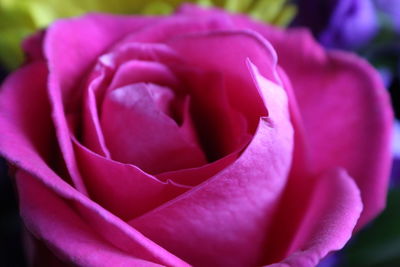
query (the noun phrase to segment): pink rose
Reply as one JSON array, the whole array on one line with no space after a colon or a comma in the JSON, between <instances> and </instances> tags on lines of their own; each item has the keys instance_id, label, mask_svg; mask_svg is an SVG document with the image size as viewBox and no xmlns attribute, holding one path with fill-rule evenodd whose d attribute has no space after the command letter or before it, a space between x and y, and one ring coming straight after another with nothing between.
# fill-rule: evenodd
<instances>
[{"instance_id":1,"label":"pink rose","mask_svg":"<svg viewBox=\"0 0 400 267\"><path fill-rule=\"evenodd\" d=\"M389 144L392 116L388 97L376 72L366 62L352 54L336 51L324 51L304 29L283 30L251 21L247 17L227 14L218 10L204 10L191 5L182 7L173 17L118 16L95 14L57 21L43 33L29 39L23 44L29 61L5 81L0 96L0 152L16 169L16 179L22 217L37 246L32 248L31 260L44 266L60 266L55 261L81 266L314 266L330 252L342 248L354 231L369 221L384 207L390 161ZM52 258L37 257L49 249L53 254Z\"/></svg>"}]
</instances>

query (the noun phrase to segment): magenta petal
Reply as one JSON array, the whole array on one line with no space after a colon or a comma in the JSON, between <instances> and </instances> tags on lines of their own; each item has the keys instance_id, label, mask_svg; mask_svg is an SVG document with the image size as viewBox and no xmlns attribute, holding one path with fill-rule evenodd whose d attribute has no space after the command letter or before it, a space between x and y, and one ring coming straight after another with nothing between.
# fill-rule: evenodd
<instances>
[{"instance_id":1,"label":"magenta petal","mask_svg":"<svg viewBox=\"0 0 400 267\"><path fill-rule=\"evenodd\" d=\"M177 86L179 82L172 71L166 66L161 63L154 61L129 60L121 65L119 67L116 71L111 84L109 88L109 91L131 84L138 83L152 83L157 84L163 86L172 87Z\"/></svg>"},{"instance_id":2,"label":"magenta petal","mask_svg":"<svg viewBox=\"0 0 400 267\"><path fill-rule=\"evenodd\" d=\"M114 49L128 44L136 43L148 45L154 43L162 43L171 38L174 38L179 35L186 34L196 34L200 32L204 32L218 30L232 29L233 24L231 20L225 16L199 17L195 19L185 16L178 15L176 16L171 16L166 19L159 19L159 23L153 23L147 27L143 27L139 30L127 36L115 45Z\"/></svg>"},{"instance_id":3,"label":"magenta petal","mask_svg":"<svg viewBox=\"0 0 400 267\"><path fill-rule=\"evenodd\" d=\"M62 153L64 160L73 182L76 188L82 192L86 191L85 187L78 172L76 162L74 158L71 140L65 113L78 112L79 99L82 93L78 90L81 77L94 62L97 57L107 49L110 45L118 40L128 33L136 30L156 20L153 18L133 18L99 15L88 15L80 18L60 20L51 26L46 33L44 45L45 55L48 62L49 74L48 92L52 108L53 119ZM92 44L90 49L87 49L88 42Z\"/></svg>"},{"instance_id":4,"label":"magenta petal","mask_svg":"<svg viewBox=\"0 0 400 267\"><path fill-rule=\"evenodd\" d=\"M132 165L124 164L104 158L88 150L77 142L73 142L80 170L88 188L89 193L93 200L119 217L123 219L131 219L153 209L187 191L190 187L179 186L168 181L162 182Z\"/></svg>"},{"instance_id":5,"label":"magenta petal","mask_svg":"<svg viewBox=\"0 0 400 267\"><path fill-rule=\"evenodd\" d=\"M42 221L35 214L45 211L48 206L55 205L57 199L61 201L67 201L67 206L76 208L77 215L82 218L99 237L115 247L135 257L165 265L176 266L187 266L183 262L154 243L139 233L133 228L86 197L60 178L45 161L52 162L54 158L53 149L58 147L52 136L54 130L51 125L50 110L46 96L46 75L47 71L44 63L38 62L26 66L11 75L6 81L2 88L0 100L0 152L11 164L15 164L17 167L30 173L25 181L29 182L26 187L28 191L24 193L21 198L25 196L39 200L46 197L45 192L56 196L50 200L36 205L34 200L21 203L21 209L28 213L23 213L23 218L31 231L42 234L43 238L58 251L62 251L65 244L68 248L68 244L58 243L57 236L48 227L60 223L57 219L64 219L46 214L40 218L44 220L52 219L43 231ZM93 257L93 253L87 254L87 257ZM29 84L20 81L30 80ZM33 190L31 195L28 190ZM44 188L41 192L38 188Z\"/></svg>"},{"instance_id":6,"label":"magenta petal","mask_svg":"<svg viewBox=\"0 0 400 267\"><path fill-rule=\"evenodd\" d=\"M325 53L319 45L313 41L309 34L302 31L290 31L284 35L280 32L266 32L266 36L273 44L280 55L280 64L290 78L299 107L310 149L314 171L318 172L327 168L337 166L343 166L355 180L362 193L364 208L359 224L363 225L373 217L383 208L385 204L391 160L390 146L392 122L393 118L390 102L386 91L376 71L365 61L353 55L342 52L331 52Z\"/></svg>"},{"instance_id":7,"label":"magenta petal","mask_svg":"<svg viewBox=\"0 0 400 267\"><path fill-rule=\"evenodd\" d=\"M248 143L253 132L249 128L246 114L242 114L232 106L228 97L230 92L224 83L224 76L217 71L201 71L199 68L189 68L181 70L181 76L190 96L190 107L188 104L188 110L184 112L184 121L181 129L185 130L186 126L186 122L191 122L194 127L187 127L190 129L196 129L196 133L201 144L209 160L212 161L219 159L231 153L236 152L241 148ZM250 90L254 89L254 84L248 84ZM244 69L245 73L248 70Z\"/></svg>"},{"instance_id":8,"label":"magenta petal","mask_svg":"<svg viewBox=\"0 0 400 267\"><path fill-rule=\"evenodd\" d=\"M330 51L326 52L312 37L310 33L302 29L281 30L275 27L255 22L242 15L229 16L236 27L247 30L251 29L259 33L271 43L279 56L279 64L287 74L293 86L294 95L298 104L301 118L304 125L304 136L308 139L303 141L309 148L313 171L317 172L337 166L343 166L355 180L361 191L364 205L363 213L359 221L359 226L363 225L376 215L384 207L391 161L390 157L390 137L393 117L389 100L387 93L377 73L368 63L354 55L342 52ZM200 18L220 16L226 18L226 13L218 9L205 10L192 5L185 5L180 10L179 14Z\"/></svg>"},{"instance_id":9,"label":"magenta petal","mask_svg":"<svg viewBox=\"0 0 400 267\"><path fill-rule=\"evenodd\" d=\"M277 213L275 228L271 228L271 236L269 236L269 245L266 249L267 261L272 263L277 261L281 261L267 266L280 267L296 266L307 267L314 267L329 253L341 249L351 237L360 215L363 207L359 190L353 179L342 169L333 169L317 177L307 179L301 183L295 184L291 184L284 198L284 205L280 207L280 212ZM288 233L292 234L287 244ZM284 257L283 261L278 257Z\"/></svg>"},{"instance_id":10,"label":"magenta petal","mask_svg":"<svg viewBox=\"0 0 400 267\"><path fill-rule=\"evenodd\" d=\"M111 74L104 68L98 66L90 75L87 84L82 85L86 87L81 90L85 92L83 94L82 129L82 143L88 148L98 154L108 158L111 156L105 143L99 120L99 107L102 107L98 103L106 91L111 79Z\"/></svg>"},{"instance_id":11,"label":"magenta petal","mask_svg":"<svg viewBox=\"0 0 400 267\"><path fill-rule=\"evenodd\" d=\"M77 18L59 20L48 29L45 39L45 48L46 56L49 61L51 71L55 75L64 96L69 97L82 75L88 68L94 64L96 59L109 48L113 44L129 33L139 30L148 25L163 19L152 17L135 17L91 14ZM90 43L90 49L87 48Z\"/></svg>"},{"instance_id":12,"label":"magenta petal","mask_svg":"<svg viewBox=\"0 0 400 267\"><path fill-rule=\"evenodd\" d=\"M205 164L206 160L202 151L196 144L190 142L181 132L179 127L173 119L166 114L158 107L151 90L163 91L172 94L170 89L150 84L147 85L142 83L127 86L115 90L109 93L106 97L103 106L101 122L107 146L113 159L119 161L136 165L146 171L152 173L157 173L179 169L195 167Z\"/></svg>"},{"instance_id":13,"label":"magenta petal","mask_svg":"<svg viewBox=\"0 0 400 267\"><path fill-rule=\"evenodd\" d=\"M30 36L23 41L22 46L26 58L25 61L28 62L32 62L37 60L41 61L45 60L45 58L43 50L43 43L45 35L45 31L43 30L42 30Z\"/></svg>"},{"instance_id":14,"label":"magenta petal","mask_svg":"<svg viewBox=\"0 0 400 267\"><path fill-rule=\"evenodd\" d=\"M18 179L22 200L20 204L24 221L34 233L38 233L58 252L63 251L64 247L70 249L69 245L57 240L59 232L54 232L52 226L60 225L65 226L69 219L74 221L76 217L90 225L91 233L96 232L95 240L103 240L102 247L109 251L111 243L116 255L128 255L164 265L176 266L186 266L183 262L146 238L131 227L80 193L56 175L46 161L50 163L55 161L53 149L57 148L57 142L53 135L54 131L50 115L50 109L46 95L46 78L47 70L44 62L37 62L23 67L8 78L2 88L0 100L0 152L11 163L31 174ZM64 216L66 211L59 210L58 202L66 201L65 208L70 210L73 206L77 216L57 217L59 211ZM85 263L92 258L96 251L86 255ZM55 214L49 215L47 208L51 207ZM46 198L49 194L54 196L50 199ZM71 233L71 238L76 237L75 233ZM66 231L69 227L59 229ZM66 256L71 252L64 251ZM31 83L21 83L27 80ZM22 185L26 181L26 186ZM68 231L64 235L68 235Z\"/></svg>"},{"instance_id":15,"label":"magenta petal","mask_svg":"<svg viewBox=\"0 0 400 267\"><path fill-rule=\"evenodd\" d=\"M51 266L64 267L68 267L67 263L59 258L46 246L44 241L37 238L30 233L24 224L22 235L23 242L25 254L25 262L30 266Z\"/></svg>"},{"instance_id":16,"label":"magenta petal","mask_svg":"<svg viewBox=\"0 0 400 267\"><path fill-rule=\"evenodd\" d=\"M200 184L230 165L238 158L243 148L241 148L220 159L202 166L195 168L190 168L173 171L161 173L156 175L156 177L163 181L170 180L182 185L191 186L196 186Z\"/></svg>"},{"instance_id":17,"label":"magenta petal","mask_svg":"<svg viewBox=\"0 0 400 267\"><path fill-rule=\"evenodd\" d=\"M51 110L48 102L46 89L47 77L47 70L45 62L37 61L21 68L9 76L5 81L1 88L0 95L0 154L9 160L11 164L15 164L19 167L24 169L35 166L32 165L33 157L40 157L43 161L52 162L58 159L53 155L57 153L57 142L53 134L54 129L51 119Z\"/></svg>"},{"instance_id":18,"label":"magenta petal","mask_svg":"<svg viewBox=\"0 0 400 267\"><path fill-rule=\"evenodd\" d=\"M26 179L28 188L32 189L34 196L30 197L39 199L39 195L45 198L47 194L56 194L55 199L67 202L66 207L74 207L74 212L95 231L98 235L118 249L134 257L164 265L181 266L187 266L186 264L151 241L115 216L110 213L64 182L36 156L31 157L31 166L26 168L33 174L31 175L27 174ZM35 215L29 215L28 212L40 212L48 206L54 205L58 202L49 200L36 206L32 206L35 202L28 201L24 204L21 203L21 210L27 210L27 213L23 215L24 220L32 233L40 233L42 237L46 240L48 244L58 251L63 251L65 244L57 242L58 235L48 236L53 233L46 228L43 230L41 223ZM45 215L46 219L51 219L51 226L62 222L57 222L57 219L64 219ZM94 254L85 255L91 258Z\"/></svg>"},{"instance_id":19,"label":"magenta petal","mask_svg":"<svg viewBox=\"0 0 400 267\"><path fill-rule=\"evenodd\" d=\"M199 86L197 95L192 94L195 88L191 88L192 92L191 97L196 99L197 103L201 106L199 112L202 116L198 119L201 121L196 134L193 120L189 110L190 102L190 98L185 102L184 109L183 123L180 129L186 137L192 137L193 142L198 143L197 137L200 130L211 132L216 135L210 137L216 140L208 140L207 145L211 144L215 150L221 149L222 157L214 161L199 167L183 169L157 174L156 177L162 180L171 180L177 183L189 186L195 186L200 184L219 172L226 168L236 160L247 145L251 139L251 136L247 131L246 121L241 114L231 108L227 102L226 97L223 96L223 88L217 88L211 84L209 86L209 79L199 82L191 77L189 79ZM227 151L225 144L230 144L235 144L232 151L229 146ZM204 115L208 112L208 116Z\"/></svg>"},{"instance_id":20,"label":"magenta petal","mask_svg":"<svg viewBox=\"0 0 400 267\"><path fill-rule=\"evenodd\" d=\"M98 267L103 266L163 266L147 260L140 259L140 255L133 255L118 249L103 239L93 230L91 226L78 215L73 208L55 194L41 185L28 174L24 172L18 172L17 177L19 197L22 216L28 229L47 243L62 260L68 263L81 266L94 266Z\"/></svg>"},{"instance_id":21,"label":"magenta petal","mask_svg":"<svg viewBox=\"0 0 400 267\"><path fill-rule=\"evenodd\" d=\"M264 104L260 100L259 94L255 88L248 85L252 83L250 73L245 71L247 58L253 61L262 71L262 75L271 81L279 83L275 68L277 59L275 52L269 43L255 32L231 30L233 31L214 31L210 32L184 35L181 37L172 39L168 43L188 64L213 72L221 73L224 79L224 84L230 103L234 108L247 116L250 125L250 129L254 130L257 125L258 121L254 119L267 114Z\"/></svg>"},{"instance_id":22,"label":"magenta petal","mask_svg":"<svg viewBox=\"0 0 400 267\"><path fill-rule=\"evenodd\" d=\"M260 228L264 231L269 227L276 209L290 169L293 145L293 130L291 126L285 91L280 87L260 75L255 65L251 68L253 80L263 93L271 116L267 118L261 118L256 132L252 141L240 157L231 165L202 184L192 190L148 213L130 222L130 224L147 236L176 255L181 257L196 266L253 266L258 264L263 254L264 235L260 234Z\"/></svg>"},{"instance_id":23,"label":"magenta petal","mask_svg":"<svg viewBox=\"0 0 400 267\"><path fill-rule=\"evenodd\" d=\"M25 174L21 183L21 175L18 179L21 198L20 206L24 221L32 232L39 234L57 252L67 256L70 252L63 249L72 249L68 244L60 243L58 232L52 232L56 226L61 224L60 228L67 236L69 228L63 223L69 224L69 220L73 221L78 217L90 226L90 232L95 231L101 241L106 242L102 247L108 250L111 243L113 248L119 248L117 254L127 254L131 256L163 265L178 266L188 266L180 260L152 242L103 208L87 198L56 175L44 161L47 154L45 145L51 140L46 134L45 129L52 130L45 122L51 123L51 118L36 113L47 106L39 101L32 101L32 96L25 94L27 102L24 109L18 108L24 114L23 118L32 119L25 114L31 114L40 120L30 120L26 121L19 119L19 114L7 109L7 115L3 114L4 110L0 110L0 146L1 154L5 156L10 163L14 163L20 168L32 174ZM32 89L37 79L41 77L40 72L46 70L34 64L20 70L10 78L8 82L19 81L26 72L31 74L29 89ZM73 208L77 216L57 217L60 213L65 215L66 211L62 211L63 207L67 209ZM13 104L12 98L7 96L8 88L4 86L0 100L7 99L9 104ZM15 85L11 88L15 91L9 96L22 97L18 93L20 86ZM85 261L92 260L95 251L86 255ZM62 208L58 207L59 202L67 201ZM30 90L36 95L40 94L40 90ZM35 125L31 129L23 127L29 126L28 122ZM1 103L1 109L10 107ZM46 198L49 194L54 196L50 199ZM37 149L35 145L39 145L42 149ZM71 233L71 238L75 237L75 233ZM25 98L18 98L19 102ZM51 213L47 213L52 206ZM27 183L24 188L23 181ZM25 187L28 191L22 191ZM27 197L30 200L24 201ZM99 240L97 236L94 240Z\"/></svg>"},{"instance_id":24,"label":"magenta petal","mask_svg":"<svg viewBox=\"0 0 400 267\"><path fill-rule=\"evenodd\" d=\"M102 107L103 100L107 92L126 85L142 82L155 83L162 85L176 86L178 82L173 73L165 66L158 62L141 61L136 59L146 57L152 57L161 53L166 57L172 56L158 46L146 46L136 45L128 46L123 47L117 52L102 55L90 76L84 90L83 135L83 142L88 148L101 155L109 158L110 153L105 143L98 116Z\"/></svg>"}]
</instances>

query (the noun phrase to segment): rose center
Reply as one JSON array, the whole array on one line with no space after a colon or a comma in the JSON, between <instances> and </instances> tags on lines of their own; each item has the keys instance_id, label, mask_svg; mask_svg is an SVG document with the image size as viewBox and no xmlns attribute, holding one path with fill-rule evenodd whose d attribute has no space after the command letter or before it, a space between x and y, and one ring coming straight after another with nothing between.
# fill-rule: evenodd
<instances>
[{"instance_id":1,"label":"rose center","mask_svg":"<svg viewBox=\"0 0 400 267\"><path fill-rule=\"evenodd\" d=\"M177 170L194 168L206 165L244 148L251 136L246 118L231 106L223 80L223 75L213 72L207 72L191 67L185 66L180 60L173 57L164 47L156 46L151 49L135 45L110 54L104 55L94 70L88 84L85 104L90 113L98 113L98 122L94 117L92 124L97 126L99 144L105 155L119 162L132 164L151 174L157 174ZM84 125L85 137L89 126ZM91 105L91 99L97 103ZM157 60L152 60L155 53Z\"/></svg>"}]
</instances>

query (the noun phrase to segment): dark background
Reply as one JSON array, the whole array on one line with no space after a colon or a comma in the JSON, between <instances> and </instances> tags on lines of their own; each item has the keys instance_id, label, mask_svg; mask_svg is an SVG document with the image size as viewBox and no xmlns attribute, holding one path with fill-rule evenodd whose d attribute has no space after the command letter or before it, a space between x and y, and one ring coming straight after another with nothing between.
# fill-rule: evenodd
<instances>
[{"instance_id":1,"label":"dark background","mask_svg":"<svg viewBox=\"0 0 400 267\"><path fill-rule=\"evenodd\" d=\"M22 228L20 219L18 213L18 206L14 186L11 179L7 176L8 170L6 162L0 157L0 267L21 267L26 265L24 259L21 239L21 230ZM0 68L0 83L5 79L5 71Z\"/></svg>"}]
</instances>

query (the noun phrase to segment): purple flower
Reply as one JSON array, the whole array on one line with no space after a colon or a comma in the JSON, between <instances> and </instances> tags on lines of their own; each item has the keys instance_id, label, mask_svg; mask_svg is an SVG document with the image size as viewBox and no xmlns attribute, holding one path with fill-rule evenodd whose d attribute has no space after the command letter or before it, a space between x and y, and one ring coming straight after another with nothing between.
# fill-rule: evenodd
<instances>
[{"instance_id":1,"label":"purple flower","mask_svg":"<svg viewBox=\"0 0 400 267\"><path fill-rule=\"evenodd\" d=\"M399 186L400 184L400 122L396 121L395 123L393 141L393 165L392 169L391 180L392 186Z\"/></svg>"},{"instance_id":2,"label":"purple flower","mask_svg":"<svg viewBox=\"0 0 400 267\"><path fill-rule=\"evenodd\" d=\"M315 0L304 0L299 2L299 15L295 22L296 25L309 27L317 37L321 43L327 47L333 48L350 49L355 49L361 47L369 41L376 35L378 28L378 23L374 5L371 0L329 0L325 1Z\"/></svg>"},{"instance_id":3,"label":"purple flower","mask_svg":"<svg viewBox=\"0 0 400 267\"><path fill-rule=\"evenodd\" d=\"M317 267L333 267L338 266L339 258L339 257L338 253L334 253L329 255L318 264Z\"/></svg>"}]
</instances>

